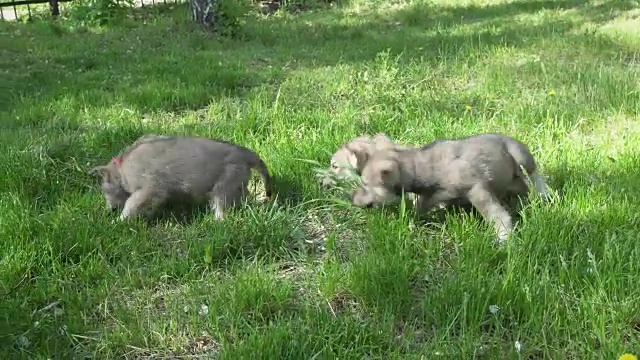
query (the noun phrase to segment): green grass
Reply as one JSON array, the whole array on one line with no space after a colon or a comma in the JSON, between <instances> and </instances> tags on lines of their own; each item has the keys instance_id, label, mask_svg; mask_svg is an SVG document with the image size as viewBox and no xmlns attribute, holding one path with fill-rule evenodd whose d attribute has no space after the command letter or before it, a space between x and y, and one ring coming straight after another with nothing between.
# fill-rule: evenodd
<instances>
[{"instance_id":1,"label":"green grass","mask_svg":"<svg viewBox=\"0 0 640 360\"><path fill-rule=\"evenodd\" d=\"M640 180L640 39L637 1L512 1L494 0L354 2L295 15L249 16L240 39L219 39L203 33L189 23L186 6L144 13L142 18L102 29L72 29L46 22L0 24L0 161L0 358L163 358L193 355L223 359L449 359L615 359L624 352L640 354L640 247L638 241ZM493 248L493 229L473 213L447 213L443 222L424 226L396 208L366 211L336 204L337 195L319 189L310 160L328 165L330 153L355 136L382 131L403 144L423 144L435 138L498 131L515 136L531 147L550 186L562 196L554 204L535 203L523 210L513 244L503 249ZM138 220L124 223L105 210L97 179L85 171L104 162L144 132L202 135L230 140L251 147L264 158L277 181L278 200L244 207L220 224L201 211L189 223L168 219L150 225Z\"/></svg>"}]
</instances>

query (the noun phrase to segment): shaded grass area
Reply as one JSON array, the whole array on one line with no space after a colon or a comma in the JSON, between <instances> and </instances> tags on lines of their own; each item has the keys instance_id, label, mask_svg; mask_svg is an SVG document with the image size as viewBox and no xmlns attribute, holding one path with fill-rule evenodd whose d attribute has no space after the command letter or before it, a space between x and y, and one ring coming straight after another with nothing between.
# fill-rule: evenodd
<instances>
[{"instance_id":1,"label":"shaded grass area","mask_svg":"<svg viewBox=\"0 0 640 360\"><path fill-rule=\"evenodd\" d=\"M497 1L353 2L307 13L249 17L240 39L215 39L188 22L186 6L156 10L112 28L71 30L62 23L0 24L1 116L0 237L5 240L0 263L0 351L6 358L89 357L112 358L194 355L224 358L431 358L455 356L493 358L613 358L626 351L640 353L637 245L639 183L636 179L640 151L638 39L629 30L639 14L633 2ZM533 204L522 211L514 245L502 250L492 249L492 231L476 214L447 213L443 222L425 228L397 208L365 211L339 205L318 187L309 159L327 165L330 154L342 143L358 135L381 131L406 144L422 144L436 138L500 130L529 144L551 186L563 196L554 204ZM187 223L169 217L151 225L140 222L119 223L105 210L97 182L85 170L108 159L145 132L201 135L228 139L256 149L275 176L278 200L239 209L227 222L217 224L207 212L195 212ZM519 355L513 343L523 344Z\"/></svg>"}]
</instances>

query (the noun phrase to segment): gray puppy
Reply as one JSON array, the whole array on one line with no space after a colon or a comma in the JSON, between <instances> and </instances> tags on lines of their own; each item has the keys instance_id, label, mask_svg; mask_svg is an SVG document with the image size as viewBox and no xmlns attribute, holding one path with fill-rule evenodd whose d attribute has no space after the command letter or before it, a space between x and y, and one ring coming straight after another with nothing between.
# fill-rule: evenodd
<instances>
[{"instance_id":1,"label":"gray puppy","mask_svg":"<svg viewBox=\"0 0 640 360\"><path fill-rule=\"evenodd\" d=\"M248 192L248 184L252 169L256 168L262 177L267 198L272 196L272 179L264 162L255 152L245 147L225 141L198 137L153 135L144 135L122 151L109 164L92 168L90 172L100 174L102 178L102 191L109 210L122 209L120 220L139 215L151 216L162 205L169 201L187 202L208 200L210 206L215 212L215 218L219 220L224 219L226 210L244 200Z\"/></svg>"},{"instance_id":2,"label":"gray puppy","mask_svg":"<svg viewBox=\"0 0 640 360\"><path fill-rule=\"evenodd\" d=\"M549 195L545 182L538 173L533 155L524 144L510 137L500 134L482 134L456 140L437 140L422 147L400 150L394 147L392 142L380 141L364 167L361 176L363 185L354 192L352 198L353 204L360 207L378 206L395 200L401 191L419 194L417 208L425 212L442 203L458 202L462 203L469 202L488 220L494 223L500 245L504 242L512 230L512 221L510 215L501 203L501 199L514 194L525 194L530 190L523 169L527 173L537 192L546 199Z\"/></svg>"}]
</instances>

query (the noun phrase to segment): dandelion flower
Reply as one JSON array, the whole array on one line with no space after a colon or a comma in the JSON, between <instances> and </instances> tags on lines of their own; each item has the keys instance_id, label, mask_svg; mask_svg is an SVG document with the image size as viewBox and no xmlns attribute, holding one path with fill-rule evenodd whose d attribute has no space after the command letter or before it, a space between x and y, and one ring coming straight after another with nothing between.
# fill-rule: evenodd
<instances>
[{"instance_id":1,"label":"dandelion flower","mask_svg":"<svg viewBox=\"0 0 640 360\"><path fill-rule=\"evenodd\" d=\"M30 346L31 342L30 341L26 336L22 335L18 338L19 345L25 348Z\"/></svg>"},{"instance_id":2,"label":"dandelion flower","mask_svg":"<svg viewBox=\"0 0 640 360\"><path fill-rule=\"evenodd\" d=\"M466 105L465 108L468 112L470 110L473 108L469 105Z\"/></svg>"},{"instance_id":3,"label":"dandelion flower","mask_svg":"<svg viewBox=\"0 0 640 360\"><path fill-rule=\"evenodd\" d=\"M637 356L634 355L629 353L625 353L620 356L618 360L638 360Z\"/></svg>"},{"instance_id":4,"label":"dandelion flower","mask_svg":"<svg viewBox=\"0 0 640 360\"><path fill-rule=\"evenodd\" d=\"M495 314L500 310L499 306L495 305L490 305L489 307L489 311L491 314Z\"/></svg>"},{"instance_id":5,"label":"dandelion flower","mask_svg":"<svg viewBox=\"0 0 640 360\"><path fill-rule=\"evenodd\" d=\"M551 96L555 96L556 94L557 93L553 90L549 91L548 95Z\"/></svg>"},{"instance_id":6,"label":"dandelion flower","mask_svg":"<svg viewBox=\"0 0 640 360\"><path fill-rule=\"evenodd\" d=\"M199 311L199 315L203 315L203 316L208 314L208 306L206 304L202 304L200 307Z\"/></svg>"},{"instance_id":7,"label":"dandelion flower","mask_svg":"<svg viewBox=\"0 0 640 360\"><path fill-rule=\"evenodd\" d=\"M520 341L515 341L514 346L517 353L520 353L522 348L522 343L521 345Z\"/></svg>"}]
</instances>

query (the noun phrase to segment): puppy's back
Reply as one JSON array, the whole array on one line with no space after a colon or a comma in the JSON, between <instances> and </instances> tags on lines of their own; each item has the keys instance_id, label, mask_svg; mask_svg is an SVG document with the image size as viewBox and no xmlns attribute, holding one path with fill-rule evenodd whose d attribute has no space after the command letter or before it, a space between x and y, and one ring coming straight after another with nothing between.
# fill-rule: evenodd
<instances>
[{"instance_id":1,"label":"puppy's back","mask_svg":"<svg viewBox=\"0 0 640 360\"><path fill-rule=\"evenodd\" d=\"M164 136L160 138L152 138L141 142L122 157L122 171L124 179L130 192L145 186L160 186L175 191L200 193L211 187L219 178L224 169L226 163L230 161L238 161L248 149L229 142L199 137L175 136Z\"/></svg>"},{"instance_id":2,"label":"puppy's back","mask_svg":"<svg viewBox=\"0 0 640 360\"><path fill-rule=\"evenodd\" d=\"M437 140L426 145L421 148L424 163L428 162L433 164L431 168L434 175L440 182L463 188L469 187L480 181L487 181L493 184L504 187L513 177L516 171L514 159L509 155L507 147L500 137L493 134L481 134L453 140Z\"/></svg>"}]
</instances>

